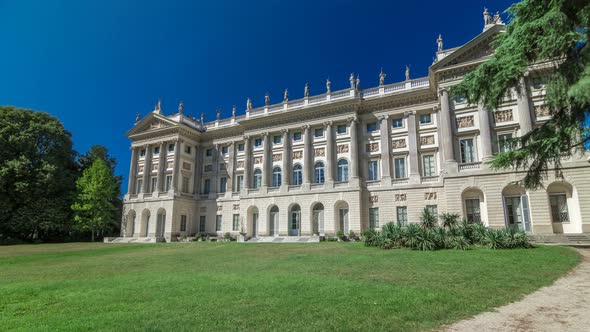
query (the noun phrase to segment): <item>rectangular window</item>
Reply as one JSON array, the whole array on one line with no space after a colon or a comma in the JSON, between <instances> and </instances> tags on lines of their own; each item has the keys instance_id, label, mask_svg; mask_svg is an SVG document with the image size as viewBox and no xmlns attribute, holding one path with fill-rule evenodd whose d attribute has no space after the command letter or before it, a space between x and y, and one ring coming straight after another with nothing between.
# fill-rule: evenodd
<instances>
[{"instance_id":1,"label":"rectangular window","mask_svg":"<svg viewBox=\"0 0 590 332\"><path fill-rule=\"evenodd\" d=\"M462 139L461 138L460 143L461 163L472 163L476 162L476 160L474 148L473 139Z\"/></svg>"},{"instance_id":2,"label":"rectangular window","mask_svg":"<svg viewBox=\"0 0 590 332\"><path fill-rule=\"evenodd\" d=\"M229 150L227 145L225 146L223 146L222 149L222 153L223 155L227 155L228 154L228 150Z\"/></svg>"},{"instance_id":3,"label":"rectangular window","mask_svg":"<svg viewBox=\"0 0 590 332\"><path fill-rule=\"evenodd\" d=\"M189 178L183 176L182 185L182 192L187 193L189 193Z\"/></svg>"},{"instance_id":4,"label":"rectangular window","mask_svg":"<svg viewBox=\"0 0 590 332\"><path fill-rule=\"evenodd\" d=\"M240 222L239 219L240 215L239 214L235 214L233 215L232 230L235 231L239 231L240 226Z\"/></svg>"},{"instance_id":5,"label":"rectangular window","mask_svg":"<svg viewBox=\"0 0 590 332\"><path fill-rule=\"evenodd\" d=\"M465 201L466 215L467 221L471 223L480 223L481 221L480 208L480 203L479 199L466 199Z\"/></svg>"},{"instance_id":6,"label":"rectangular window","mask_svg":"<svg viewBox=\"0 0 590 332\"><path fill-rule=\"evenodd\" d=\"M300 132L295 132L293 135L293 140L296 141L300 141L302 138L302 133Z\"/></svg>"},{"instance_id":7,"label":"rectangular window","mask_svg":"<svg viewBox=\"0 0 590 332\"><path fill-rule=\"evenodd\" d=\"M204 233L206 229L206 216L200 216L199 225L199 232Z\"/></svg>"},{"instance_id":8,"label":"rectangular window","mask_svg":"<svg viewBox=\"0 0 590 332\"><path fill-rule=\"evenodd\" d=\"M140 157L145 157L146 153L146 151L147 150L143 149L140 151Z\"/></svg>"},{"instance_id":9,"label":"rectangular window","mask_svg":"<svg viewBox=\"0 0 590 332\"><path fill-rule=\"evenodd\" d=\"M138 179L137 182L137 192L140 193L144 193L143 182L143 180L142 179Z\"/></svg>"},{"instance_id":10,"label":"rectangular window","mask_svg":"<svg viewBox=\"0 0 590 332\"><path fill-rule=\"evenodd\" d=\"M216 215L216 232L218 232L222 231L222 215Z\"/></svg>"},{"instance_id":11,"label":"rectangular window","mask_svg":"<svg viewBox=\"0 0 590 332\"><path fill-rule=\"evenodd\" d=\"M378 168L378 160L370 160L369 163L368 171L369 169L368 180L370 181L374 181L379 179Z\"/></svg>"},{"instance_id":12,"label":"rectangular window","mask_svg":"<svg viewBox=\"0 0 590 332\"><path fill-rule=\"evenodd\" d=\"M371 122L373 123L367 123L366 128L367 128L367 132L369 132L369 133L377 131L377 123L375 122Z\"/></svg>"},{"instance_id":13,"label":"rectangular window","mask_svg":"<svg viewBox=\"0 0 590 332\"><path fill-rule=\"evenodd\" d=\"M243 186L243 181L244 179L243 175L239 175L238 174L237 179L236 191L239 192L242 190Z\"/></svg>"},{"instance_id":14,"label":"rectangular window","mask_svg":"<svg viewBox=\"0 0 590 332\"><path fill-rule=\"evenodd\" d=\"M204 195L208 195L210 191L210 186L211 182L210 179L205 179L203 189L203 193Z\"/></svg>"},{"instance_id":15,"label":"rectangular window","mask_svg":"<svg viewBox=\"0 0 590 332\"><path fill-rule=\"evenodd\" d=\"M512 134L500 134L502 135L498 135L498 151L501 153L505 152L513 150L512 149L512 143L511 145Z\"/></svg>"},{"instance_id":16,"label":"rectangular window","mask_svg":"<svg viewBox=\"0 0 590 332\"><path fill-rule=\"evenodd\" d=\"M392 119L392 127L395 128L403 128L403 118Z\"/></svg>"},{"instance_id":17,"label":"rectangular window","mask_svg":"<svg viewBox=\"0 0 590 332\"><path fill-rule=\"evenodd\" d=\"M379 228L379 208L369 208L369 225L371 229L374 229Z\"/></svg>"},{"instance_id":18,"label":"rectangular window","mask_svg":"<svg viewBox=\"0 0 590 332\"><path fill-rule=\"evenodd\" d=\"M180 231L183 232L185 232L187 228L187 216L185 215L181 215L180 227Z\"/></svg>"},{"instance_id":19,"label":"rectangular window","mask_svg":"<svg viewBox=\"0 0 590 332\"><path fill-rule=\"evenodd\" d=\"M394 158L394 165L395 171L394 169L395 174L394 175L396 179L404 179L407 177L406 174L406 158Z\"/></svg>"},{"instance_id":20,"label":"rectangular window","mask_svg":"<svg viewBox=\"0 0 590 332\"><path fill-rule=\"evenodd\" d=\"M426 209L428 209L435 217L438 222L438 212L437 205L426 205Z\"/></svg>"},{"instance_id":21,"label":"rectangular window","mask_svg":"<svg viewBox=\"0 0 590 332\"><path fill-rule=\"evenodd\" d=\"M220 193L225 193L227 188L227 178L225 177L221 177L220 180Z\"/></svg>"},{"instance_id":22,"label":"rectangular window","mask_svg":"<svg viewBox=\"0 0 590 332\"><path fill-rule=\"evenodd\" d=\"M153 151L154 155L159 155L160 151L160 148L159 147L155 147Z\"/></svg>"},{"instance_id":23,"label":"rectangular window","mask_svg":"<svg viewBox=\"0 0 590 332\"><path fill-rule=\"evenodd\" d=\"M434 156L432 155L424 155L423 158L423 176L427 177L431 177L436 175L435 172L435 167Z\"/></svg>"},{"instance_id":24,"label":"rectangular window","mask_svg":"<svg viewBox=\"0 0 590 332\"><path fill-rule=\"evenodd\" d=\"M279 135L275 135L277 136L273 136L273 144L277 145L280 144L281 144L281 136Z\"/></svg>"},{"instance_id":25,"label":"rectangular window","mask_svg":"<svg viewBox=\"0 0 590 332\"><path fill-rule=\"evenodd\" d=\"M151 192L153 192L157 191L157 177L153 177L151 180Z\"/></svg>"},{"instance_id":26,"label":"rectangular window","mask_svg":"<svg viewBox=\"0 0 590 332\"><path fill-rule=\"evenodd\" d=\"M260 138L256 138L254 142L254 146L257 147L261 147L262 145L262 139Z\"/></svg>"},{"instance_id":27,"label":"rectangular window","mask_svg":"<svg viewBox=\"0 0 590 332\"><path fill-rule=\"evenodd\" d=\"M187 146L189 145L185 146L185 153L190 154L191 154L191 146Z\"/></svg>"},{"instance_id":28,"label":"rectangular window","mask_svg":"<svg viewBox=\"0 0 590 332\"><path fill-rule=\"evenodd\" d=\"M397 218L397 222L399 226L407 226L408 223L407 208L406 206L398 206L396 209Z\"/></svg>"},{"instance_id":29,"label":"rectangular window","mask_svg":"<svg viewBox=\"0 0 590 332\"><path fill-rule=\"evenodd\" d=\"M243 152L245 150L245 146L244 143L240 143L239 145L238 143L238 150L239 152Z\"/></svg>"},{"instance_id":30,"label":"rectangular window","mask_svg":"<svg viewBox=\"0 0 590 332\"><path fill-rule=\"evenodd\" d=\"M169 152L173 152L175 149L175 145L173 144L169 144L168 146L168 150Z\"/></svg>"},{"instance_id":31,"label":"rectangular window","mask_svg":"<svg viewBox=\"0 0 590 332\"><path fill-rule=\"evenodd\" d=\"M431 124L432 122L432 118L430 113L428 114L421 114L420 117L420 124Z\"/></svg>"},{"instance_id":32,"label":"rectangular window","mask_svg":"<svg viewBox=\"0 0 590 332\"><path fill-rule=\"evenodd\" d=\"M551 194L549 197L550 201L552 216L552 221L555 223L565 223L569 222L569 215L567 203L567 198L566 194Z\"/></svg>"},{"instance_id":33,"label":"rectangular window","mask_svg":"<svg viewBox=\"0 0 590 332\"><path fill-rule=\"evenodd\" d=\"M323 137L324 136L324 132L323 128L316 128L314 131L314 137L319 138L319 137Z\"/></svg>"},{"instance_id":34,"label":"rectangular window","mask_svg":"<svg viewBox=\"0 0 590 332\"><path fill-rule=\"evenodd\" d=\"M172 181L172 177L173 176L169 175L167 176L166 177L166 184L165 191L169 191L171 189Z\"/></svg>"},{"instance_id":35,"label":"rectangular window","mask_svg":"<svg viewBox=\"0 0 590 332\"><path fill-rule=\"evenodd\" d=\"M340 134L346 134L347 132L347 126L345 125L338 125L337 128L337 133Z\"/></svg>"},{"instance_id":36,"label":"rectangular window","mask_svg":"<svg viewBox=\"0 0 590 332\"><path fill-rule=\"evenodd\" d=\"M209 157L213 155L213 149L209 148L210 149L206 149L206 156Z\"/></svg>"}]
</instances>

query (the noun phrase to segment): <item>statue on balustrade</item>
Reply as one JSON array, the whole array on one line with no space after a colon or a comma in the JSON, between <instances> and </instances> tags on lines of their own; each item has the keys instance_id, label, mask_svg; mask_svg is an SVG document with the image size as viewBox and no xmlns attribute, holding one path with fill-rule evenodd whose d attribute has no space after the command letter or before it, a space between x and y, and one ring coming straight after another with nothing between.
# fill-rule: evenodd
<instances>
[{"instance_id":1,"label":"statue on balustrade","mask_svg":"<svg viewBox=\"0 0 590 332\"><path fill-rule=\"evenodd\" d=\"M406 65L405 73L405 77L406 81L410 80L410 67Z\"/></svg>"},{"instance_id":2,"label":"statue on balustrade","mask_svg":"<svg viewBox=\"0 0 590 332\"><path fill-rule=\"evenodd\" d=\"M442 36L440 33L437 40L438 52L441 52L443 49L443 41Z\"/></svg>"},{"instance_id":3,"label":"statue on balustrade","mask_svg":"<svg viewBox=\"0 0 590 332\"><path fill-rule=\"evenodd\" d=\"M183 114L184 104L182 100L179 104L178 108L178 112L179 114Z\"/></svg>"},{"instance_id":4,"label":"statue on balustrade","mask_svg":"<svg viewBox=\"0 0 590 332\"><path fill-rule=\"evenodd\" d=\"M357 91L360 91L360 74L357 74L356 83L356 87L355 87Z\"/></svg>"},{"instance_id":5,"label":"statue on balustrade","mask_svg":"<svg viewBox=\"0 0 590 332\"><path fill-rule=\"evenodd\" d=\"M331 80L330 82L329 77L326 81L326 85L327 93L330 93L331 91Z\"/></svg>"},{"instance_id":6,"label":"statue on balustrade","mask_svg":"<svg viewBox=\"0 0 590 332\"><path fill-rule=\"evenodd\" d=\"M354 73L351 73L349 79L350 85L350 89L355 89L355 84Z\"/></svg>"},{"instance_id":7,"label":"statue on balustrade","mask_svg":"<svg viewBox=\"0 0 590 332\"><path fill-rule=\"evenodd\" d=\"M138 123L140 120L140 113L138 112L137 111L136 116L135 122Z\"/></svg>"},{"instance_id":8,"label":"statue on balustrade","mask_svg":"<svg viewBox=\"0 0 590 332\"><path fill-rule=\"evenodd\" d=\"M270 105L270 97L268 91L265 95L265 104L266 106Z\"/></svg>"},{"instance_id":9,"label":"statue on balustrade","mask_svg":"<svg viewBox=\"0 0 590 332\"><path fill-rule=\"evenodd\" d=\"M232 117L235 118L236 114L236 105L233 105L232 110Z\"/></svg>"},{"instance_id":10,"label":"statue on balustrade","mask_svg":"<svg viewBox=\"0 0 590 332\"><path fill-rule=\"evenodd\" d=\"M247 109L248 111L252 110L252 102L250 98L248 96L247 101Z\"/></svg>"},{"instance_id":11,"label":"statue on balustrade","mask_svg":"<svg viewBox=\"0 0 590 332\"><path fill-rule=\"evenodd\" d=\"M382 86L384 85L386 75L383 71L381 67L381 71L379 75L379 85Z\"/></svg>"},{"instance_id":12,"label":"statue on balustrade","mask_svg":"<svg viewBox=\"0 0 590 332\"><path fill-rule=\"evenodd\" d=\"M218 122L220 119L220 117L221 109L217 109L216 112L216 118Z\"/></svg>"},{"instance_id":13,"label":"statue on balustrade","mask_svg":"<svg viewBox=\"0 0 590 332\"><path fill-rule=\"evenodd\" d=\"M284 93L284 97L283 101L286 102L288 101L288 89L285 89Z\"/></svg>"},{"instance_id":14,"label":"statue on balustrade","mask_svg":"<svg viewBox=\"0 0 590 332\"><path fill-rule=\"evenodd\" d=\"M309 97L309 88L308 83L306 83L304 89L304 97Z\"/></svg>"},{"instance_id":15,"label":"statue on balustrade","mask_svg":"<svg viewBox=\"0 0 590 332\"><path fill-rule=\"evenodd\" d=\"M484 7L483 18L484 16L484 25L488 26L486 25L492 24L492 18L488 11L488 9Z\"/></svg>"},{"instance_id":16,"label":"statue on balustrade","mask_svg":"<svg viewBox=\"0 0 590 332\"><path fill-rule=\"evenodd\" d=\"M202 112L200 121L203 125L205 117L205 113L203 113Z\"/></svg>"}]
</instances>

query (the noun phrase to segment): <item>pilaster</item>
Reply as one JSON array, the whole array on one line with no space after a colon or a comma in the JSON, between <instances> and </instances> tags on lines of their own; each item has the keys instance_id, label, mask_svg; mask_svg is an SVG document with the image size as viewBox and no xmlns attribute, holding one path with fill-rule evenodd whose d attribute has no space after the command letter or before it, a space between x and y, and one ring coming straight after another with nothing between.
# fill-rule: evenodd
<instances>
[{"instance_id":1,"label":"pilaster","mask_svg":"<svg viewBox=\"0 0 590 332\"><path fill-rule=\"evenodd\" d=\"M389 117L386 115L379 116L380 126L380 134L381 156L381 171L382 169L381 184L383 186L391 186L391 169L390 142Z\"/></svg>"},{"instance_id":2,"label":"pilaster","mask_svg":"<svg viewBox=\"0 0 590 332\"><path fill-rule=\"evenodd\" d=\"M404 114L406 116L408 127L408 138L409 160L409 173L408 175L410 183L420 183L421 179L419 163L418 148L418 134L416 120L416 111L409 111Z\"/></svg>"},{"instance_id":3,"label":"pilaster","mask_svg":"<svg viewBox=\"0 0 590 332\"><path fill-rule=\"evenodd\" d=\"M527 82L527 78L528 74L525 74L525 76L520 77L519 81L520 93L517 93L517 106L519 117L521 136L528 133L532 130L531 108L530 104L528 86Z\"/></svg>"},{"instance_id":4,"label":"pilaster","mask_svg":"<svg viewBox=\"0 0 590 332\"><path fill-rule=\"evenodd\" d=\"M291 143L289 131L288 129L281 129L282 135L283 148L282 153L282 181L280 191L283 192L288 192L288 188L291 182Z\"/></svg>"},{"instance_id":5,"label":"pilaster","mask_svg":"<svg viewBox=\"0 0 590 332\"><path fill-rule=\"evenodd\" d=\"M303 125L302 128L304 132L304 152L303 150L304 158L304 162L303 173L302 175L303 179L302 190L309 190L311 186L312 181L313 167L313 149L311 140L310 127L309 125Z\"/></svg>"},{"instance_id":6,"label":"pilaster","mask_svg":"<svg viewBox=\"0 0 590 332\"><path fill-rule=\"evenodd\" d=\"M326 150L326 175L325 188L328 189L333 188L335 179L334 175L335 165L336 165L335 158L336 153L335 149L333 121L326 121L324 123L326 134L327 145Z\"/></svg>"},{"instance_id":7,"label":"pilaster","mask_svg":"<svg viewBox=\"0 0 590 332\"><path fill-rule=\"evenodd\" d=\"M444 168L446 173L453 174L458 172L458 164L454 155L453 143L455 139L452 124L452 116L450 106L449 93L447 88L443 88L440 90L441 118L441 126L439 127L441 131L442 143L441 145L443 150Z\"/></svg>"}]
</instances>

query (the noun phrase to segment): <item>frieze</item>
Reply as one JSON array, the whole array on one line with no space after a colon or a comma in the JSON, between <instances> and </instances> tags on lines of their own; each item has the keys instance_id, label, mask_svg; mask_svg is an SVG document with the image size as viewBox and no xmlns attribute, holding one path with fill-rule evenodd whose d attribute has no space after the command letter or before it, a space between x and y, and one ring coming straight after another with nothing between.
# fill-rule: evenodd
<instances>
[{"instance_id":1,"label":"frieze","mask_svg":"<svg viewBox=\"0 0 590 332\"><path fill-rule=\"evenodd\" d=\"M369 197L369 202L372 204L378 203L379 201L379 197L378 195L374 195Z\"/></svg>"},{"instance_id":2,"label":"frieze","mask_svg":"<svg viewBox=\"0 0 590 332\"><path fill-rule=\"evenodd\" d=\"M262 164L262 157L260 156L256 156L258 157L254 157L254 164Z\"/></svg>"},{"instance_id":3,"label":"frieze","mask_svg":"<svg viewBox=\"0 0 590 332\"><path fill-rule=\"evenodd\" d=\"M240 205L238 204L234 204L233 206L233 210L239 210L240 209Z\"/></svg>"},{"instance_id":4,"label":"frieze","mask_svg":"<svg viewBox=\"0 0 590 332\"><path fill-rule=\"evenodd\" d=\"M369 152L378 152L379 150L379 143L375 142L374 143L370 143L366 144L366 151Z\"/></svg>"},{"instance_id":5,"label":"frieze","mask_svg":"<svg viewBox=\"0 0 590 332\"><path fill-rule=\"evenodd\" d=\"M406 140L404 139L396 139L392 141L392 148L395 149L405 148L407 147Z\"/></svg>"},{"instance_id":6,"label":"frieze","mask_svg":"<svg viewBox=\"0 0 590 332\"><path fill-rule=\"evenodd\" d=\"M397 201L402 202L407 200L407 194L395 194L395 201Z\"/></svg>"},{"instance_id":7,"label":"frieze","mask_svg":"<svg viewBox=\"0 0 590 332\"><path fill-rule=\"evenodd\" d=\"M272 156L272 160L273 162L277 162L282 161L282 154L278 153L280 154L273 154Z\"/></svg>"},{"instance_id":8,"label":"frieze","mask_svg":"<svg viewBox=\"0 0 590 332\"><path fill-rule=\"evenodd\" d=\"M494 112L494 118L496 123L506 122L511 121L513 121L513 114L512 110L502 110Z\"/></svg>"},{"instance_id":9,"label":"frieze","mask_svg":"<svg viewBox=\"0 0 590 332\"><path fill-rule=\"evenodd\" d=\"M139 173L143 173L144 171L144 166L140 166L139 165L138 170Z\"/></svg>"},{"instance_id":10,"label":"frieze","mask_svg":"<svg viewBox=\"0 0 590 332\"><path fill-rule=\"evenodd\" d=\"M151 168L152 172L157 172L159 169L159 163L153 163Z\"/></svg>"},{"instance_id":11,"label":"frieze","mask_svg":"<svg viewBox=\"0 0 590 332\"><path fill-rule=\"evenodd\" d=\"M237 168L244 168L244 161L237 161Z\"/></svg>"},{"instance_id":12,"label":"frieze","mask_svg":"<svg viewBox=\"0 0 590 332\"><path fill-rule=\"evenodd\" d=\"M460 117L456 118L457 129L458 128L464 128L473 127L474 125L474 116L470 115L472 116L468 116Z\"/></svg>"},{"instance_id":13,"label":"frieze","mask_svg":"<svg viewBox=\"0 0 590 332\"><path fill-rule=\"evenodd\" d=\"M303 155L303 151L293 151L292 156L293 159L302 159Z\"/></svg>"},{"instance_id":14,"label":"frieze","mask_svg":"<svg viewBox=\"0 0 590 332\"><path fill-rule=\"evenodd\" d=\"M171 169L174 168L174 163L173 161L169 161L168 163L167 161L167 169Z\"/></svg>"},{"instance_id":15,"label":"frieze","mask_svg":"<svg viewBox=\"0 0 590 332\"><path fill-rule=\"evenodd\" d=\"M434 145L435 143L435 139L434 135L431 135L427 136L421 136L420 139L420 144L421 146L428 145Z\"/></svg>"},{"instance_id":16,"label":"frieze","mask_svg":"<svg viewBox=\"0 0 590 332\"><path fill-rule=\"evenodd\" d=\"M538 117L546 117L551 115L549 108L545 105L534 106L535 115Z\"/></svg>"},{"instance_id":17,"label":"frieze","mask_svg":"<svg viewBox=\"0 0 590 332\"><path fill-rule=\"evenodd\" d=\"M347 144L342 144L337 146L337 153L348 153L349 151L349 145Z\"/></svg>"},{"instance_id":18,"label":"frieze","mask_svg":"<svg viewBox=\"0 0 590 332\"><path fill-rule=\"evenodd\" d=\"M317 157L324 157L325 155L325 148L317 148L315 149L314 150L314 156Z\"/></svg>"},{"instance_id":19,"label":"frieze","mask_svg":"<svg viewBox=\"0 0 590 332\"><path fill-rule=\"evenodd\" d=\"M437 192L430 192L428 193L424 193L424 199L427 200L436 200L437 198Z\"/></svg>"}]
</instances>

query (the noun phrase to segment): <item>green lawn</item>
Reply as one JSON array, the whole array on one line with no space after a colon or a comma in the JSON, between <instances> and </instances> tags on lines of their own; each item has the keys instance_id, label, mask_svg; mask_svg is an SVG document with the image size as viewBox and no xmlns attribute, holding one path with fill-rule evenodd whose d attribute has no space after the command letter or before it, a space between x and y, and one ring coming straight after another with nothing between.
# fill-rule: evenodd
<instances>
[{"instance_id":1,"label":"green lawn","mask_svg":"<svg viewBox=\"0 0 590 332\"><path fill-rule=\"evenodd\" d=\"M168 330L172 329L191 330L401 330L405 331L430 329L511 302L551 282L571 269L580 259L572 249L557 247L543 247L527 250L493 250L480 249L461 251L448 250L429 252L367 248L357 243L281 244L198 243L178 243L150 245L83 244L55 244L0 247L0 330Z\"/></svg>"}]
</instances>

